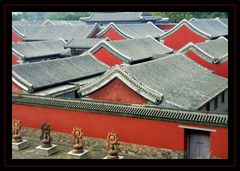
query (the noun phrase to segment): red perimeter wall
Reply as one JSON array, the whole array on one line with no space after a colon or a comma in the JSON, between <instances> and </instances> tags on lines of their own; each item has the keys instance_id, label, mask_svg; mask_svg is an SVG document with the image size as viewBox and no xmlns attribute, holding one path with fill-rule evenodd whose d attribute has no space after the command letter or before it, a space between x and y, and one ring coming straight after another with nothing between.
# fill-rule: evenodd
<instances>
[{"instance_id":1,"label":"red perimeter wall","mask_svg":"<svg viewBox=\"0 0 240 171\"><path fill-rule=\"evenodd\" d=\"M89 95L90 98L97 100L105 101L110 102L116 102L134 104L147 104L148 102L148 100L147 100L132 90L120 80L117 78L113 80L108 84L99 90L96 91Z\"/></svg>"},{"instance_id":2,"label":"red perimeter wall","mask_svg":"<svg viewBox=\"0 0 240 171\"><path fill-rule=\"evenodd\" d=\"M100 48L98 51L93 54L96 57L103 62L110 66L113 66L117 64L122 64L123 62L123 61L119 59L115 56L109 52L109 51L104 48Z\"/></svg>"},{"instance_id":3,"label":"red perimeter wall","mask_svg":"<svg viewBox=\"0 0 240 171\"><path fill-rule=\"evenodd\" d=\"M178 50L184 46L188 43L190 42L197 43L203 42L207 39L197 34L192 31L187 27L183 25L183 26L179 28L179 29L168 36L164 39L164 44L169 47L175 50Z\"/></svg>"},{"instance_id":4,"label":"red perimeter wall","mask_svg":"<svg viewBox=\"0 0 240 171\"><path fill-rule=\"evenodd\" d=\"M111 40L122 40L127 39L122 36L112 28L111 27L108 31L101 36L99 37L102 38L106 38L107 37Z\"/></svg>"},{"instance_id":5,"label":"red perimeter wall","mask_svg":"<svg viewBox=\"0 0 240 171\"><path fill-rule=\"evenodd\" d=\"M211 156L216 156L222 158L228 158L228 136L227 129L209 126L203 126L186 124L180 123L155 120L150 120L126 117L116 116L104 114L89 112L76 111L64 109L52 108L36 106L32 106L13 104L12 107L12 117L20 119L22 122L24 127L39 128L41 123L46 121L51 124L53 131L65 132L71 134L72 128L78 126L82 128L86 136L101 138L105 139L109 130L118 133L120 141L151 146L181 151L185 151L186 142L185 140L184 129L177 127L180 125L194 126L204 128L216 129L216 132L211 132L210 136L211 148Z\"/></svg>"},{"instance_id":6,"label":"red perimeter wall","mask_svg":"<svg viewBox=\"0 0 240 171\"><path fill-rule=\"evenodd\" d=\"M13 31L12 32L12 42L23 42L23 39Z\"/></svg>"},{"instance_id":7,"label":"red perimeter wall","mask_svg":"<svg viewBox=\"0 0 240 171\"><path fill-rule=\"evenodd\" d=\"M223 77L228 78L228 61L225 62L221 64L213 64L209 63L200 57L192 51L188 51L188 52L184 54L201 65L207 68L212 71L213 71L213 73Z\"/></svg>"}]
</instances>

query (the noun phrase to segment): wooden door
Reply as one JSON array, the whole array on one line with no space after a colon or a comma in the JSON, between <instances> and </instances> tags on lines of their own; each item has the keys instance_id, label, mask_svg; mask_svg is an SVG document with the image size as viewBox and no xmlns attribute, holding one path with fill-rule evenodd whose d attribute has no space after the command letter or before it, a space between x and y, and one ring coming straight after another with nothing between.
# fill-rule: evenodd
<instances>
[{"instance_id":1,"label":"wooden door","mask_svg":"<svg viewBox=\"0 0 240 171\"><path fill-rule=\"evenodd\" d=\"M187 158L192 159L209 159L210 157L210 133L206 131L189 130L187 131L188 135L187 154Z\"/></svg>"}]
</instances>

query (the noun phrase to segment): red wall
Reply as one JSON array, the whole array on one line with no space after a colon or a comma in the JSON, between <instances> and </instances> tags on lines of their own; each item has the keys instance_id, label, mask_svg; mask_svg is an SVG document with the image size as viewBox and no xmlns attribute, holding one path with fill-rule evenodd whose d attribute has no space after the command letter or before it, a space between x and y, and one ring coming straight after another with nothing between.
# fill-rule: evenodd
<instances>
[{"instance_id":1,"label":"red wall","mask_svg":"<svg viewBox=\"0 0 240 171\"><path fill-rule=\"evenodd\" d=\"M164 39L164 44L169 47L175 50L178 50L184 46L188 43L190 42L197 43L203 42L207 39L197 34L192 31L187 27L183 25L182 27L181 27L176 31L168 36Z\"/></svg>"},{"instance_id":2,"label":"red wall","mask_svg":"<svg viewBox=\"0 0 240 171\"><path fill-rule=\"evenodd\" d=\"M122 61L112 54L107 50L104 48L100 48L98 51L93 54L95 56L100 60L110 66L112 66L117 64L121 64L124 62Z\"/></svg>"},{"instance_id":3,"label":"red wall","mask_svg":"<svg viewBox=\"0 0 240 171\"><path fill-rule=\"evenodd\" d=\"M22 93L23 91L21 88L14 83L12 83L12 93Z\"/></svg>"},{"instance_id":4,"label":"red wall","mask_svg":"<svg viewBox=\"0 0 240 171\"><path fill-rule=\"evenodd\" d=\"M162 30L167 31L173 28L176 24L165 24L167 25L162 24L160 25L155 25Z\"/></svg>"},{"instance_id":5,"label":"red wall","mask_svg":"<svg viewBox=\"0 0 240 171\"><path fill-rule=\"evenodd\" d=\"M100 38L104 38L107 37L111 40L122 40L127 39L122 36L112 28L111 27L108 31L101 36L100 37Z\"/></svg>"},{"instance_id":6,"label":"red wall","mask_svg":"<svg viewBox=\"0 0 240 171\"><path fill-rule=\"evenodd\" d=\"M219 128L218 127L217 132L211 132L210 136L211 138L210 137L211 147L211 156L218 156L222 158L226 158L227 160L228 156L228 133L226 129L227 128ZM220 138L222 137L226 138L224 139Z\"/></svg>"},{"instance_id":7,"label":"red wall","mask_svg":"<svg viewBox=\"0 0 240 171\"><path fill-rule=\"evenodd\" d=\"M213 71L213 73L223 77L228 78L228 61L225 62L221 64L213 64L206 61L200 57L192 51L188 51L188 52L184 54L201 65L207 68L212 71Z\"/></svg>"},{"instance_id":8,"label":"red wall","mask_svg":"<svg viewBox=\"0 0 240 171\"><path fill-rule=\"evenodd\" d=\"M147 104L148 100L147 100L132 90L120 80L117 78L113 80L109 83L109 84L97 91L89 95L90 98L103 101L112 102L116 102L134 104Z\"/></svg>"},{"instance_id":9,"label":"red wall","mask_svg":"<svg viewBox=\"0 0 240 171\"><path fill-rule=\"evenodd\" d=\"M19 64L18 60L17 62L18 59L13 53L12 56L12 64Z\"/></svg>"},{"instance_id":10,"label":"red wall","mask_svg":"<svg viewBox=\"0 0 240 171\"><path fill-rule=\"evenodd\" d=\"M77 111L43 107L37 106L30 106L14 104L12 106L12 117L20 119L22 122L24 127L39 128L40 124L45 121L51 124L53 131L65 132L66 133L71 133L73 127L78 126L82 128L86 136L101 138L105 139L108 131L113 131L118 133L120 141L151 146L181 151L185 150L184 146L185 140L184 129L177 127L180 125L186 125L175 122L170 122L154 120L150 120L126 117L124 117L88 112L83 112ZM211 146L212 156L216 155L218 157L223 158L227 158L228 150L227 144L228 138L227 129L208 126L202 126L194 125L200 127L214 129L218 131L211 134Z\"/></svg>"},{"instance_id":11,"label":"red wall","mask_svg":"<svg viewBox=\"0 0 240 171\"><path fill-rule=\"evenodd\" d=\"M23 39L13 31L12 32L12 42L23 42Z\"/></svg>"}]
</instances>

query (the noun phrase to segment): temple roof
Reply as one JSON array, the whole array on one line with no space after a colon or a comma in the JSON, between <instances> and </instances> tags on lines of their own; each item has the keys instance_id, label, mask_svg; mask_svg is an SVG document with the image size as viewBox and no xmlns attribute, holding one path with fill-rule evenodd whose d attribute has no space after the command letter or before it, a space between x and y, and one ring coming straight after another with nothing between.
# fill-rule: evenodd
<instances>
[{"instance_id":1,"label":"temple roof","mask_svg":"<svg viewBox=\"0 0 240 171\"><path fill-rule=\"evenodd\" d=\"M30 42L26 42L12 43L12 48L14 53L18 55L17 56L24 59L25 60L32 59L45 56L56 55L63 55L71 50L65 49L64 48L65 42L61 40L51 40L49 41L42 41Z\"/></svg>"},{"instance_id":2,"label":"temple roof","mask_svg":"<svg viewBox=\"0 0 240 171\"><path fill-rule=\"evenodd\" d=\"M89 52L93 53L93 54L101 48L103 47L109 51L120 59L127 63L131 64L135 62L147 59L156 58L158 58L166 55L173 52L173 50L172 49L167 47L150 36L150 37L141 38L135 39L131 39L112 41L107 41L109 42L103 41L101 42L89 50Z\"/></svg>"},{"instance_id":3,"label":"temple roof","mask_svg":"<svg viewBox=\"0 0 240 171\"><path fill-rule=\"evenodd\" d=\"M226 61L227 59L228 61L228 41L227 39L223 37L219 37L219 38L214 40L210 40L200 43L195 43L197 44L190 43L185 46L181 49L178 51L185 53L191 50L192 50L196 53L202 57L210 63L221 63Z\"/></svg>"},{"instance_id":4,"label":"temple roof","mask_svg":"<svg viewBox=\"0 0 240 171\"><path fill-rule=\"evenodd\" d=\"M164 31L155 26L152 22L147 22L149 23L135 24L117 24L111 23L98 33L97 36L99 37L104 34L111 28L115 29L119 34L126 38L131 38L129 39L137 38L141 38L145 37L149 35L156 38L165 33Z\"/></svg>"},{"instance_id":5,"label":"temple roof","mask_svg":"<svg viewBox=\"0 0 240 171\"><path fill-rule=\"evenodd\" d=\"M228 27L225 25L216 20L212 19L196 19L194 18L190 20L189 21L185 19L180 22L174 27L168 31L161 35L161 39L163 39L178 30L181 26L185 25L190 29L195 32L196 32L209 39L217 38L218 37L223 36L227 36L228 34Z\"/></svg>"},{"instance_id":6,"label":"temple roof","mask_svg":"<svg viewBox=\"0 0 240 171\"><path fill-rule=\"evenodd\" d=\"M91 48L98 43L103 40L105 40L105 38L93 38L77 39L74 38L68 42L65 46L67 48L76 48L89 49Z\"/></svg>"},{"instance_id":7,"label":"temple roof","mask_svg":"<svg viewBox=\"0 0 240 171\"><path fill-rule=\"evenodd\" d=\"M219 21L227 26L228 26L228 18L216 18L216 20L220 20Z\"/></svg>"},{"instance_id":8,"label":"temple roof","mask_svg":"<svg viewBox=\"0 0 240 171\"><path fill-rule=\"evenodd\" d=\"M101 74L106 71L108 67L100 61L95 58L89 54L85 54L87 55L82 55L73 57L58 59L48 61L44 61L32 63L26 63L18 65L12 65L12 78L15 83L28 92L32 92L36 90L54 86L66 83L71 81L75 81L87 78Z\"/></svg>"},{"instance_id":9,"label":"temple roof","mask_svg":"<svg viewBox=\"0 0 240 171\"><path fill-rule=\"evenodd\" d=\"M174 54L163 58L133 65L123 67L117 66L112 68L112 71L108 71L95 81L80 88L81 95L86 95L96 91L108 83L113 79L117 77L121 80L136 92L155 104L157 104L162 107L188 109L198 109L219 94L228 88L228 80L213 74L209 70L204 68L200 65L188 58L182 54Z\"/></svg>"},{"instance_id":10,"label":"temple roof","mask_svg":"<svg viewBox=\"0 0 240 171\"><path fill-rule=\"evenodd\" d=\"M99 26L95 24L96 25L49 25L25 26L13 26L13 30L14 30L21 33L21 34L25 35L24 40L30 41L31 40L52 40L62 38L67 41L72 39L74 38L78 39L91 37L92 34L98 29L100 30Z\"/></svg>"},{"instance_id":11,"label":"temple roof","mask_svg":"<svg viewBox=\"0 0 240 171\"><path fill-rule=\"evenodd\" d=\"M25 26L36 25L40 25L44 24L42 25L49 23L53 25L77 25L75 24L79 25L83 25L85 24L86 26L86 23L80 20L52 20L46 19L48 20L38 20L22 21L12 21L12 25L15 26Z\"/></svg>"},{"instance_id":12,"label":"temple roof","mask_svg":"<svg viewBox=\"0 0 240 171\"><path fill-rule=\"evenodd\" d=\"M149 18L147 17L152 17L149 19L153 20L157 20L162 18L158 16L152 16L151 12L94 12L88 17L82 17L81 20L84 21L110 21L108 22L117 21L128 21L145 20Z\"/></svg>"}]
</instances>

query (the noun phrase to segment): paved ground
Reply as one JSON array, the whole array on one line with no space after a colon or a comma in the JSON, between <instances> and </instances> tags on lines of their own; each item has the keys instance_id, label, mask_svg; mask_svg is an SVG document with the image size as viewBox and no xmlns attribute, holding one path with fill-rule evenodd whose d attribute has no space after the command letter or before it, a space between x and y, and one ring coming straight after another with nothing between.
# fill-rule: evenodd
<instances>
[{"instance_id":1,"label":"paved ground","mask_svg":"<svg viewBox=\"0 0 240 171\"><path fill-rule=\"evenodd\" d=\"M68 154L67 153L72 150L72 146L70 145L57 143L53 142L52 144L55 144L59 146L57 146L58 152L50 156L43 156L39 154L35 148L41 144L41 141L37 139L28 139L28 147L19 151L12 150L12 158L15 159L79 159L79 157L70 155ZM87 159L100 159L104 158L107 154L106 151L101 151L93 149L86 149L90 151L86 153L82 158ZM124 159L138 159L134 156L128 156L124 155Z\"/></svg>"}]
</instances>

